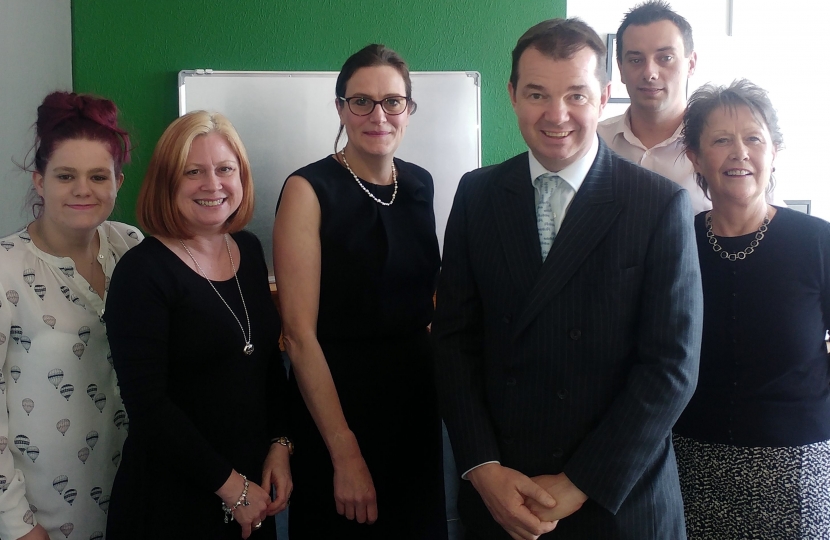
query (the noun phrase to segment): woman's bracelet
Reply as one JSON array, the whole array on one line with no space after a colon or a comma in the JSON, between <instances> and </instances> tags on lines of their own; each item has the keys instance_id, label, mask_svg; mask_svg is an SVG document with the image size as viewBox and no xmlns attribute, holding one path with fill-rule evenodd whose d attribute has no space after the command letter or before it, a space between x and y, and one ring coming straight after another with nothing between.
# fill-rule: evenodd
<instances>
[{"instance_id":1,"label":"woman's bracelet","mask_svg":"<svg viewBox=\"0 0 830 540\"><path fill-rule=\"evenodd\" d=\"M222 509L224 512L224 522L227 523L234 520L234 511L240 506L250 506L247 497L249 486L249 482L245 476L245 475L240 474L244 481L244 485L242 493L235 504L231 507L227 506L223 500L222 505Z\"/></svg>"}]
</instances>

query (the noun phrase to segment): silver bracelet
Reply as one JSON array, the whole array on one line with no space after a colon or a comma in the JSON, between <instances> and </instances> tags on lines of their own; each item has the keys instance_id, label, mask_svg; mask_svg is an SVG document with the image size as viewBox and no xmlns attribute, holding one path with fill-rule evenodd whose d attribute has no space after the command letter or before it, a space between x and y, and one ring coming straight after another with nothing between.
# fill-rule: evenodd
<instances>
[{"instance_id":1,"label":"silver bracelet","mask_svg":"<svg viewBox=\"0 0 830 540\"><path fill-rule=\"evenodd\" d=\"M235 504L231 507L227 506L223 500L222 505L222 509L224 513L224 521L226 524L234 520L234 511L240 506L250 506L247 497L249 486L249 482L245 476L245 475L240 474L244 481L244 485L242 493Z\"/></svg>"}]
</instances>

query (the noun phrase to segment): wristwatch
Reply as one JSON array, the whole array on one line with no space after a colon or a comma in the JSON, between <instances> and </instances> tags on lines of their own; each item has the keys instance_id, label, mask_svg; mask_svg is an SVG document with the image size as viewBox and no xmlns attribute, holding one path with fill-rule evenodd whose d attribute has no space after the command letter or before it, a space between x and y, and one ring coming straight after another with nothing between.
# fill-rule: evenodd
<instances>
[{"instance_id":1,"label":"wristwatch","mask_svg":"<svg viewBox=\"0 0 830 540\"><path fill-rule=\"evenodd\" d=\"M283 437L278 437L271 440L271 444L279 444L284 446L288 448L289 455L293 455L294 451L294 445L292 441L288 437L282 436Z\"/></svg>"}]
</instances>

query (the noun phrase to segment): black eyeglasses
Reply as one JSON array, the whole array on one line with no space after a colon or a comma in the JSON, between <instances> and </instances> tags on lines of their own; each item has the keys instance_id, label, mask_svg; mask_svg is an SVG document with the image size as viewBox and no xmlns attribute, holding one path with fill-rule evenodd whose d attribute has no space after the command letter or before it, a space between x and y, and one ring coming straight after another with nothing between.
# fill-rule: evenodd
<instances>
[{"instance_id":1,"label":"black eyeglasses","mask_svg":"<svg viewBox=\"0 0 830 540\"><path fill-rule=\"evenodd\" d=\"M358 116L366 116L371 114L377 105L381 105L384 112L388 115L399 115L407 110L410 99L403 96L393 96L387 97L381 100L373 100L364 96L353 96L348 98L342 97L338 97L339 100L346 102L351 112Z\"/></svg>"}]
</instances>

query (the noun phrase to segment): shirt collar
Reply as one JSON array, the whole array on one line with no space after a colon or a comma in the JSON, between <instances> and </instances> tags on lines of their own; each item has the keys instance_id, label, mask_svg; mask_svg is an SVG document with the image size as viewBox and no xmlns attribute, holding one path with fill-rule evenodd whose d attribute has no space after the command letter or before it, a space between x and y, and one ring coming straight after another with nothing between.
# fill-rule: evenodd
<instances>
[{"instance_id":1,"label":"shirt collar","mask_svg":"<svg viewBox=\"0 0 830 540\"><path fill-rule=\"evenodd\" d=\"M553 171L549 171L537 160L532 151L528 151L531 182L542 174L550 173L555 174L567 182L572 188L574 192L577 192L587 175L596 158L599 146L599 142L598 135L594 135L592 144L587 153L579 159L558 172Z\"/></svg>"},{"instance_id":2,"label":"shirt collar","mask_svg":"<svg viewBox=\"0 0 830 540\"><path fill-rule=\"evenodd\" d=\"M630 118L631 108L629 107L626 111L621 120L623 120L617 124L617 133L622 135L628 142L645 150L645 147L636 135L632 132ZM683 127L683 122L681 121L674 133L667 139L655 145L654 148L673 145L681 143L681 135Z\"/></svg>"}]
</instances>

